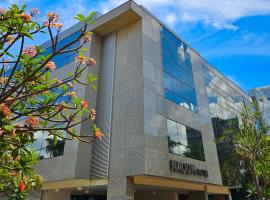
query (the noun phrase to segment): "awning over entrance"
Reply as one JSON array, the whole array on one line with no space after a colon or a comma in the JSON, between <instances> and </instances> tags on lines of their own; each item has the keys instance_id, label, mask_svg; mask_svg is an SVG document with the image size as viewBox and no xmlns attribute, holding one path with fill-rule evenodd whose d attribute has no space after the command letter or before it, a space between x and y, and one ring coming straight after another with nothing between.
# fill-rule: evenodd
<instances>
[{"instance_id":1,"label":"awning over entrance","mask_svg":"<svg viewBox=\"0 0 270 200\"><path fill-rule=\"evenodd\" d=\"M175 179L165 178L150 176L135 176L131 178L135 179L134 180L134 185L150 186L155 187L161 187L166 188L183 190L192 191L205 191L209 194L218 194L229 195L229 188L225 186L205 183L201 183L188 181L179 180Z\"/></svg>"},{"instance_id":2,"label":"awning over entrance","mask_svg":"<svg viewBox=\"0 0 270 200\"><path fill-rule=\"evenodd\" d=\"M107 186L108 184L108 179L66 179L68 180L63 180L48 182L44 182L42 188L42 190L47 190L64 189L81 187L90 187Z\"/></svg>"}]
</instances>

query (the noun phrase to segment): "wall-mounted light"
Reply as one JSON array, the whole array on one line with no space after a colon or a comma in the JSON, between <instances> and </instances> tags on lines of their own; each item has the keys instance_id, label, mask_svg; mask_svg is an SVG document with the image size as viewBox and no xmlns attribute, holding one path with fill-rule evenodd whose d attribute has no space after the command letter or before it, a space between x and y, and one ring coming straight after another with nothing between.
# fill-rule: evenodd
<instances>
[{"instance_id":1,"label":"wall-mounted light","mask_svg":"<svg viewBox=\"0 0 270 200\"><path fill-rule=\"evenodd\" d=\"M81 191L82 189L82 187L77 187L77 190Z\"/></svg>"}]
</instances>

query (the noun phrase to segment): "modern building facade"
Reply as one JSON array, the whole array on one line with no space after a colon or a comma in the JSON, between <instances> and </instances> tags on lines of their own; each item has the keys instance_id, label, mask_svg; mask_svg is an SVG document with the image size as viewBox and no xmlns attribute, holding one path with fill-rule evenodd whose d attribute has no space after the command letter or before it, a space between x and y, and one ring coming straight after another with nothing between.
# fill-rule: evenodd
<instances>
[{"instance_id":1,"label":"modern building facade","mask_svg":"<svg viewBox=\"0 0 270 200\"><path fill-rule=\"evenodd\" d=\"M48 139L45 133L39 133L34 147L39 150L41 159L35 168L44 176L44 183L41 191L32 195L31 199L54 200L62 200L66 199L77 200L87 199L104 200L126 200L130 199L141 200L189 200L225 199L229 197L229 189L222 184L220 165L215 139L222 131L222 126L226 121L235 119L241 109L242 97L249 98L243 91L208 63L191 47L171 30L151 14L148 10L132 1L129 1L97 19L95 24L88 28L95 33L90 44L85 45L88 50L87 54L97 60L97 66L89 70L98 77L97 92L93 91L90 87L81 86L76 89L77 95L88 100L97 108L97 123L107 135L103 141L90 144L73 141L61 141L57 151L48 151ZM58 78L64 78L66 74L73 71L75 54L65 54L54 59L58 68L53 75ZM63 44L77 35L82 24L77 24L61 34L59 41ZM79 131L84 134L91 129L91 124L84 124L79 127ZM49 43L45 43L44 47L50 50Z\"/></svg>"},{"instance_id":2,"label":"modern building facade","mask_svg":"<svg viewBox=\"0 0 270 200\"><path fill-rule=\"evenodd\" d=\"M265 119L268 126L270 126L270 86L262 86L264 87L255 88L253 89L249 92L251 96L256 98L258 100L260 107L264 114L264 119Z\"/></svg>"}]
</instances>

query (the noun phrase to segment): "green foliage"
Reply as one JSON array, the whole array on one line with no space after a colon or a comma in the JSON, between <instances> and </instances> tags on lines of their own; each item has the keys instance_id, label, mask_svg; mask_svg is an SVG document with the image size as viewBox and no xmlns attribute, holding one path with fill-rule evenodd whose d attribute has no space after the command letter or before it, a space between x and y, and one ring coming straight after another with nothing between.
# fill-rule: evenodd
<instances>
[{"instance_id":1,"label":"green foliage","mask_svg":"<svg viewBox=\"0 0 270 200\"><path fill-rule=\"evenodd\" d=\"M265 200L270 199L270 159L270 137L267 133L269 132L269 128L266 124L263 118L263 112L260 108L258 103L256 99L252 99L254 100L248 105L244 102L242 111L240 115L240 123L239 128L235 128L235 124L231 124L226 130L222 136L218 141L232 141L234 145L234 152L241 165L243 173L241 174L245 176L245 185L248 189L248 191L253 198L261 200ZM225 168L226 167L225 171L232 167L232 163L227 162ZM231 168L229 171L223 173L230 173Z\"/></svg>"},{"instance_id":2,"label":"green foliage","mask_svg":"<svg viewBox=\"0 0 270 200\"><path fill-rule=\"evenodd\" d=\"M64 150L64 140L70 138L85 142L93 142L96 138L101 139L102 134L99 128L95 124L95 112L93 108L90 108L87 101L77 97L76 92L77 84L90 85L93 89L97 89L94 84L97 79L90 73L83 78L82 74L89 71L88 68L95 65L94 59L85 57L83 53L87 50L83 46L86 42L90 41L89 37L93 34L87 31L88 24L94 24L93 17L95 13L91 13L86 17L80 14L75 17L84 24L79 37L59 49L57 39L62 27L57 14L53 13L47 13L47 19L43 24L39 24L34 16L39 14L38 9L32 9L27 12L26 5L19 7L13 3L8 10L0 9L0 198L5 197L9 199L28 199L29 193L35 189L40 188L42 183L42 177L33 169L33 165L37 162L39 157L32 148L36 133L40 131L44 131L48 132L51 138L47 140L48 145L46 149L47 153L53 156L57 155ZM51 74L58 66L51 60L57 55L76 51L78 55L76 59L77 66L74 66L74 72L72 72L62 79L52 78ZM34 40L33 36L39 33L49 34L53 51L50 55L46 55L46 51L40 46L27 46L27 39ZM90 131L88 135L81 136L77 131L76 126L85 121L89 121L93 126L93 131ZM67 48L81 40L84 42L77 48L73 49ZM16 52L10 50L16 45Z\"/></svg>"}]
</instances>

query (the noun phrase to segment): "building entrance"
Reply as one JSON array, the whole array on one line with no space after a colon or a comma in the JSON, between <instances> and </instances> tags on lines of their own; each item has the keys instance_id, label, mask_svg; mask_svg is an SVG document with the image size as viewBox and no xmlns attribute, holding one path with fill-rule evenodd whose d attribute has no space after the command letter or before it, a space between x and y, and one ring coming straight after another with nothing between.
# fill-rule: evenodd
<instances>
[{"instance_id":1,"label":"building entrance","mask_svg":"<svg viewBox=\"0 0 270 200\"><path fill-rule=\"evenodd\" d=\"M107 199L106 196L102 195L71 195L71 196L70 200L105 200Z\"/></svg>"}]
</instances>

